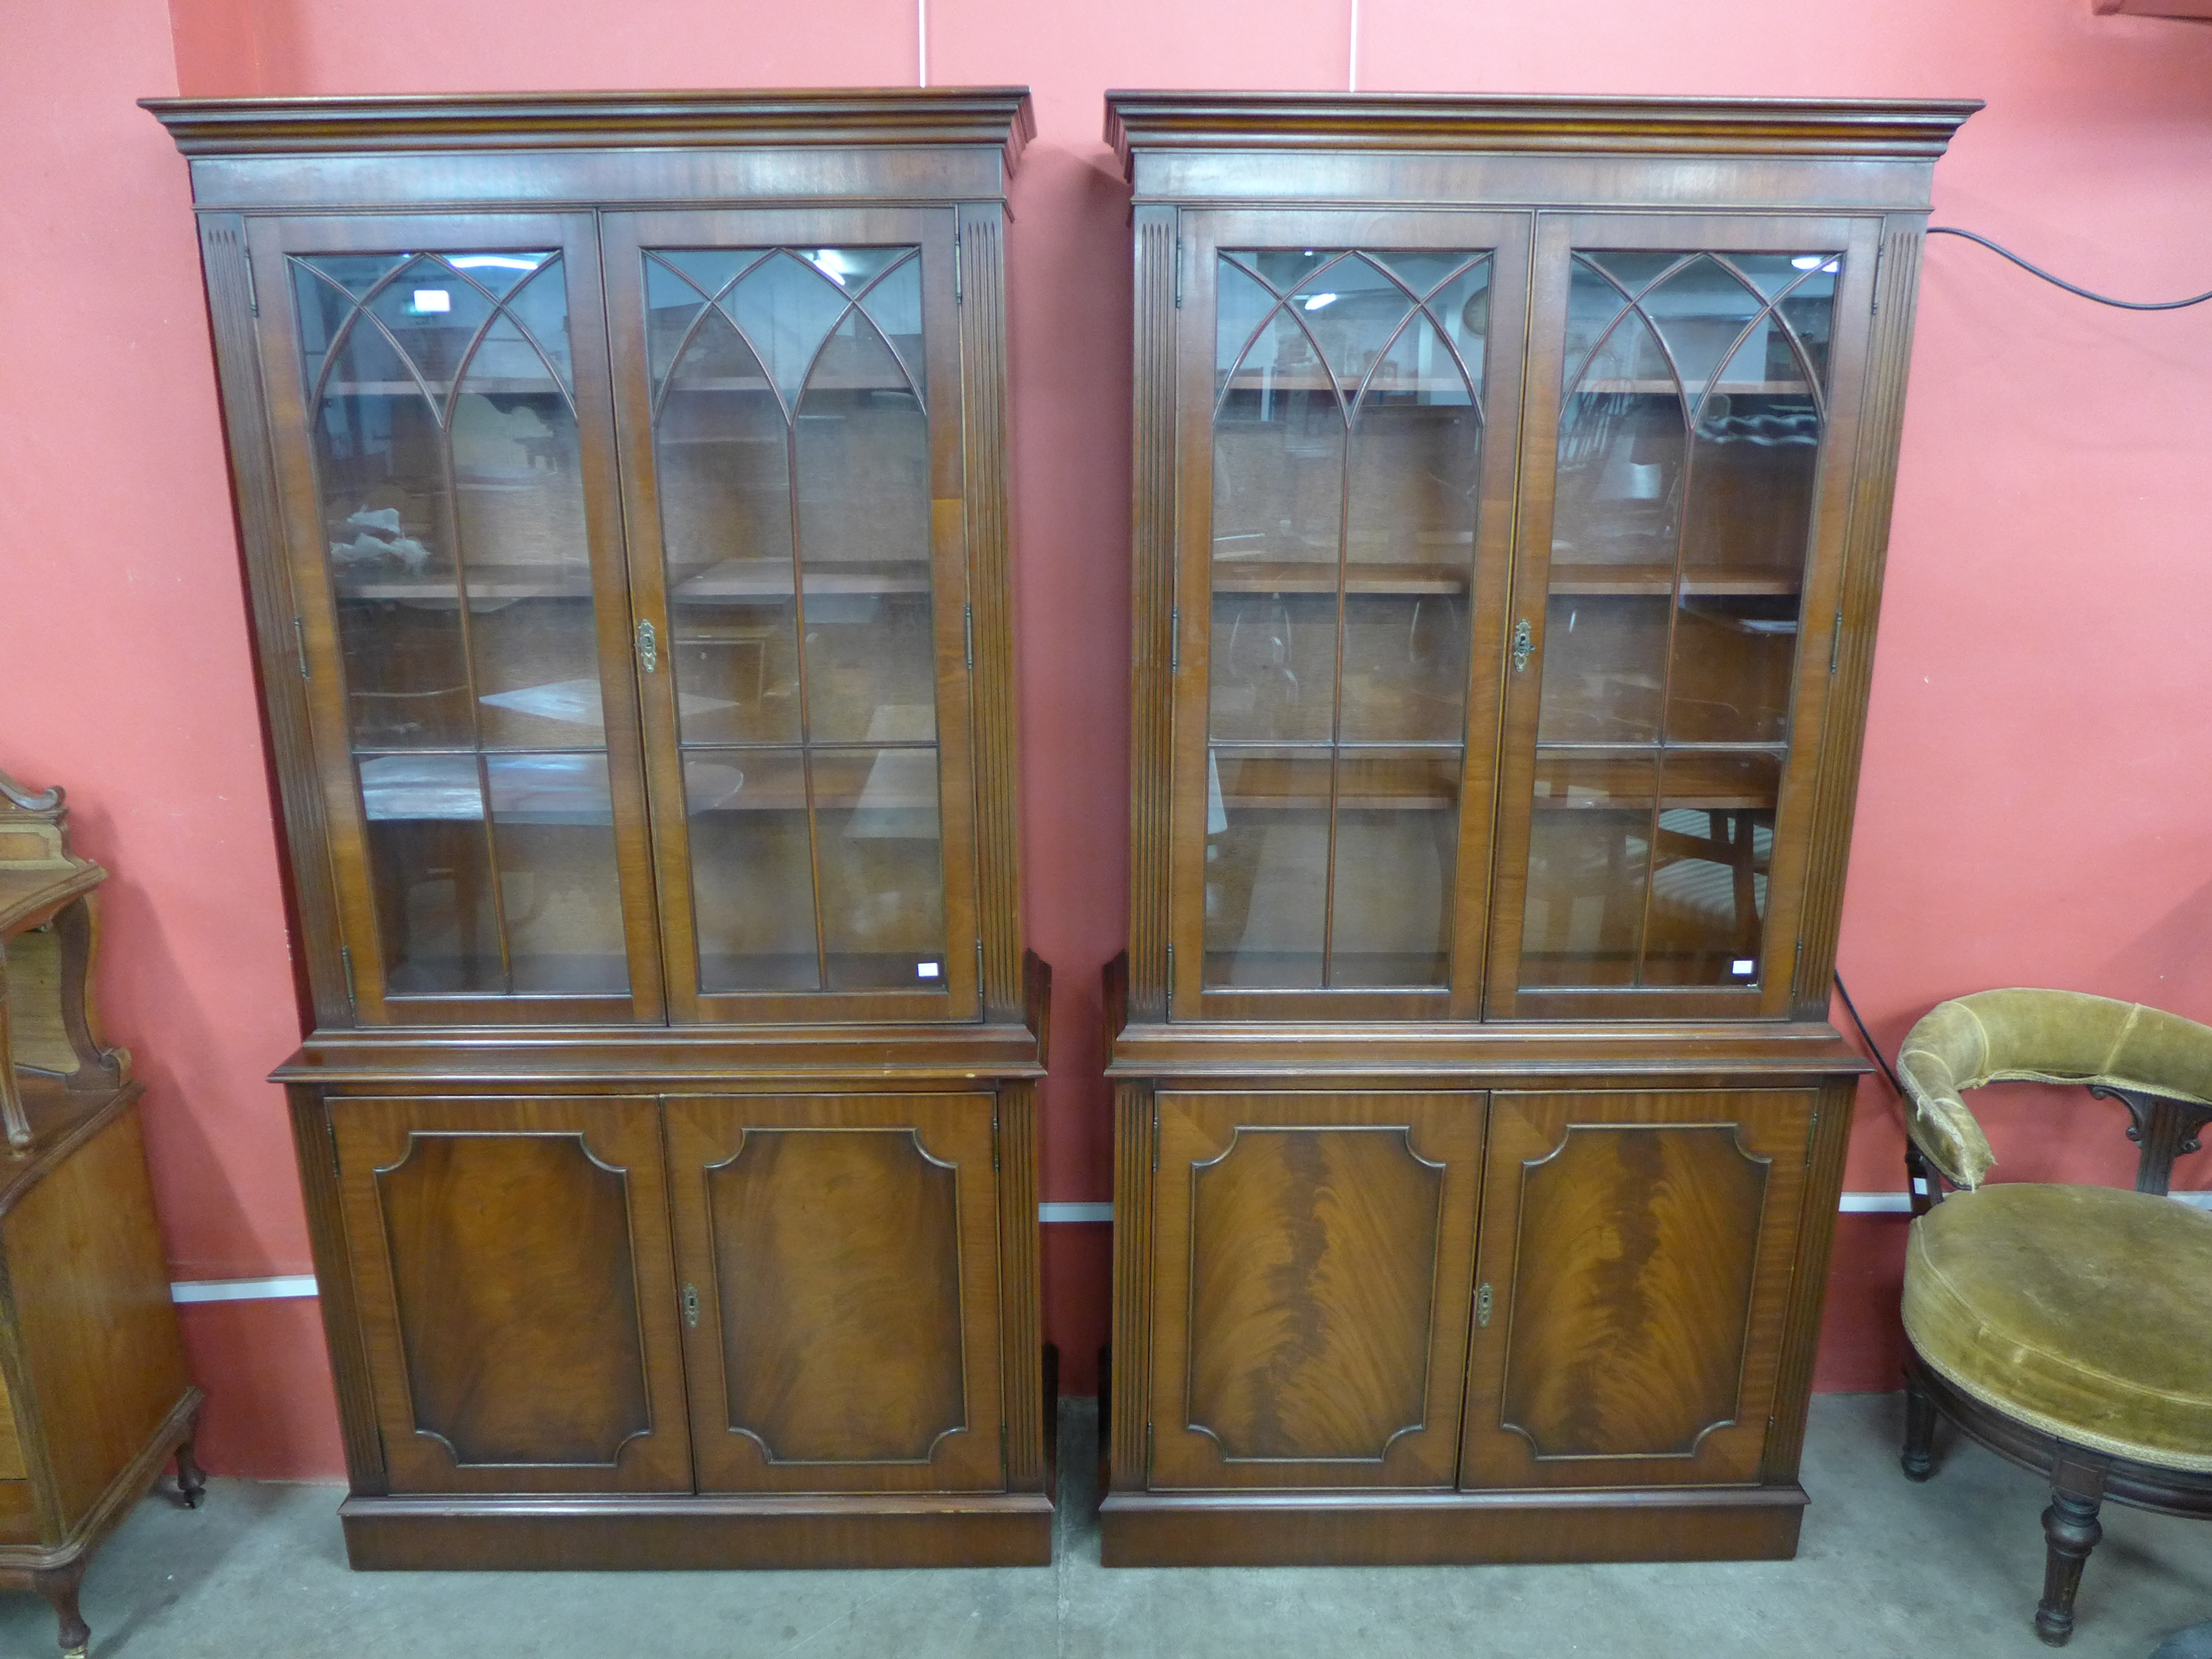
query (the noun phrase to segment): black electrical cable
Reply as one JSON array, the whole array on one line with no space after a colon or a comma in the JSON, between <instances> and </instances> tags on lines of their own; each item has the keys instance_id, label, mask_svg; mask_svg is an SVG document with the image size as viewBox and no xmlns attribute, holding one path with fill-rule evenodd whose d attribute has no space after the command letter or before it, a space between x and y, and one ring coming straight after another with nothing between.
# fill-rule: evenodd
<instances>
[{"instance_id":1,"label":"black electrical cable","mask_svg":"<svg viewBox=\"0 0 2212 1659\"><path fill-rule=\"evenodd\" d=\"M1995 241L1975 232L1955 228L1930 226L1925 234L1958 236L1985 246L2033 275L2067 291L2101 305L2135 311L2160 311L2184 308L2212 301L2212 289L2193 297L2165 301L2142 302L2122 300L2102 295L2068 282L2040 268Z\"/></svg>"},{"instance_id":2,"label":"black electrical cable","mask_svg":"<svg viewBox=\"0 0 2212 1659\"><path fill-rule=\"evenodd\" d=\"M1904 1097L1905 1092L1899 1081L1858 1012L1838 972L1834 975L1837 989L1870 1055L1900 1099Z\"/></svg>"},{"instance_id":3,"label":"black electrical cable","mask_svg":"<svg viewBox=\"0 0 2212 1659\"><path fill-rule=\"evenodd\" d=\"M1924 1213L1942 1195L1943 1177L1908 1133L1904 1157L1908 1182L1908 1197L1914 1215ZM1900 1082L1858 1012L1839 973L1835 975L1835 986L1870 1056L1902 1103L1907 1098Z\"/></svg>"},{"instance_id":4,"label":"black electrical cable","mask_svg":"<svg viewBox=\"0 0 2212 1659\"><path fill-rule=\"evenodd\" d=\"M1925 234L1958 236L1989 249L2033 275L2069 293L2100 305L2134 311L2164 311L2190 307L2212 300L2212 290L2188 298L2163 301L2130 301L2098 294L2050 273L1988 237L1958 227L1929 226ZM1906 1097L1902 1085L1857 1010L1838 972L1834 975L1836 988L1867 1050L1900 1101ZM1941 1191L1936 1173L1920 1150L1908 1139L1905 1161L1911 1184L1915 1213L1923 1211Z\"/></svg>"}]
</instances>

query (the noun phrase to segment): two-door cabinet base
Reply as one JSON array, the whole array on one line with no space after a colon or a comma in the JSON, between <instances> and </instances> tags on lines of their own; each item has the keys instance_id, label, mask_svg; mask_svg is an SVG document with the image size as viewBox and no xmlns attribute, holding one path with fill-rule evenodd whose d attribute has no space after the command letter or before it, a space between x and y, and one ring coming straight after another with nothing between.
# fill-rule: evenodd
<instances>
[{"instance_id":1,"label":"two-door cabinet base","mask_svg":"<svg viewBox=\"0 0 2212 1659\"><path fill-rule=\"evenodd\" d=\"M803 1032L484 1034L465 1051L401 1031L315 1038L286 1069L354 1491L341 1511L350 1563L358 1569L490 1570L856 1567L1044 1565L1052 1556L1055 1370L1036 1327L1036 1036L1020 1025Z\"/></svg>"}]
</instances>

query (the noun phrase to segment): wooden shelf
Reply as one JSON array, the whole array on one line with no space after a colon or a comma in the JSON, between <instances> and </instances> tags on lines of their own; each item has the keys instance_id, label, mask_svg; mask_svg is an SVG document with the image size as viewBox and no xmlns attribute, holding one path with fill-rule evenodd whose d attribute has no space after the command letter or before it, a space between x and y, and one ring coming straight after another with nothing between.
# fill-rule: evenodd
<instances>
[{"instance_id":1,"label":"wooden shelf","mask_svg":"<svg viewBox=\"0 0 2212 1659\"><path fill-rule=\"evenodd\" d=\"M904 377L896 377L817 373L805 382L803 392L878 391L895 392L911 395L915 389ZM766 377L754 375L682 377L667 388L670 396L690 392L761 392L774 390L772 384Z\"/></svg>"},{"instance_id":2,"label":"wooden shelf","mask_svg":"<svg viewBox=\"0 0 2212 1659\"><path fill-rule=\"evenodd\" d=\"M1796 396L1810 401L1813 392L1803 381L1688 382L1679 387L1673 380L1609 379L1583 382L1571 395L1607 394L1675 394L1679 390L1695 398L1714 392L1729 395L1766 396Z\"/></svg>"},{"instance_id":3,"label":"wooden shelf","mask_svg":"<svg viewBox=\"0 0 2212 1659\"><path fill-rule=\"evenodd\" d=\"M1554 563L1548 569L1548 591L1554 596L1586 595L1669 595L1674 592L1674 568L1666 564ZM1711 567L1685 568L1681 590L1687 596L1794 596L1801 591L1801 580L1796 574L1759 571L1735 572Z\"/></svg>"},{"instance_id":4,"label":"wooden shelf","mask_svg":"<svg viewBox=\"0 0 2212 1659\"><path fill-rule=\"evenodd\" d=\"M1228 382L1227 391L1266 393L1306 391L1334 392L1340 388L1328 375L1310 368L1291 371L1241 371ZM1376 380L1366 387L1370 394L1419 392L1441 392L1455 393L1462 401L1429 405L1438 410L1462 410L1471 406L1465 401L1467 385L1455 372L1413 380ZM1358 380L1343 382L1340 389L1347 398L1359 392ZM1470 365L1480 380L1480 363Z\"/></svg>"},{"instance_id":5,"label":"wooden shelf","mask_svg":"<svg viewBox=\"0 0 2212 1659\"><path fill-rule=\"evenodd\" d=\"M1338 587L1338 567L1333 562L1225 560L1217 556L1212 566L1212 588L1218 594L1334 594ZM1347 562L1344 574L1344 591L1352 594L1419 595L1465 594L1469 584L1469 569L1464 565Z\"/></svg>"},{"instance_id":6,"label":"wooden shelf","mask_svg":"<svg viewBox=\"0 0 2212 1659\"><path fill-rule=\"evenodd\" d=\"M1639 755L1538 749L1532 805L1539 811L1626 811L1647 813L1652 806L1656 750ZM1666 750L1661 806L1668 810L1774 810L1778 790L1747 778L1739 764L1743 759L1765 757L1768 750L1712 751ZM1772 751L1778 785L1781 751ZM1570 786L1565 775L1571 768L1575 778Z\"/></svg>"},{"instance_id":7,"label":"wooden shelf","mask_svg":"<svg viewBox=\"0 0 2212 1659\"><path fill-rule=\"evenodd\" d=\"M452 381L416 381L411 379L387 380L353 381L333 380L324 383L323 396L420 396L426 391L442 402L453 390ZM471 394L509 396L529 395L566 400L566 392L550 374L526 377L466 375L462 390Z\"/></svg>"},{"instance_id":8,"label":"wooden shelf","mask_svg":"<svg viewBox=\"0 0 2212 1659\"><path fill-rule=\"evenodd\" d=\"M471 600L507 600L525 599L591 599L592 595L587 566L472 565L467 567L466 597ZM351 576L342 567L333 573L334 592L340 600L458 604L460 597L457 573Z\"/></svg>"},{"instance_id":9,"label":"wooden shelf","mask_svg":"<svg viewBox=\"0 0 2212 1659\"><path fill-rule=\"evenodd\" d=\"M671 597L680 602L723 601L732 603L789 602L793 592L792 562L785 557L725 561L675 585ZM931 591L931 569L924 560L813 563L805 570L805 593L809 596L926 593Z\"/></svg>"}]
</instances>

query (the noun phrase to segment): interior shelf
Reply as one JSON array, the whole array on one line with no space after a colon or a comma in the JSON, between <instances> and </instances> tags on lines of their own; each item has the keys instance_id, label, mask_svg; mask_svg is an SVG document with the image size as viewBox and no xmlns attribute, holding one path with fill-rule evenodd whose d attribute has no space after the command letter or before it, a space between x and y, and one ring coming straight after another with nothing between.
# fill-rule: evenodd
<instances>
[{"instance_id":1,"label":"interior shelf","mask_svg":"<svg viewBox=\"0 0 2212 1659\"><path fill-rule=\"evenodd\" d=\"M1674 567L1663 563L1622 564L1555 562L1548 568L1548 589L1553 595L1668 595L1674 591ZM1796 595L1802 585L1796 573L1753 570L1731 571L1718 567L1686 567L1680 590L1688 596L1753 596Z\"/></svg>"},{"instance_id":2,"label":"interior shelf","mask_svg":"<svg viewBox=\"0 0 2212 1659\"><path fill-rule=\"evenodd\" d=\"M1809 399L1812 394L1807 384L1799 380L1726 381L1716 382L1689 381L1680 386L1670 379L1606 379L1582 382L1571 395L1611 394L1674 394L1679 391L1696 398L1711 392L1731 395L1768 396L1796 396Z\"/></svg>"},{"instance_id":3,"label":"interior shelf","mask_svg":"<svg viewBox=\"0 0 2212 1659\"><path fill-rule=\"evenodd\" d=\"M1217 555L1211 578L1213 592L1237 594L1334 594L1338 586L1338 568L1334 563L1279 561L1227 561ZM1354 563L1345 566L1343 587L1348 593L1405 595L1464 594L1469 583L1468 567L1422 563Z\"/></svg>"},{"instance_id":4,"label":"interior shelf","mask_svg":"<svg viewBox=\"0 0 2212 1659\"><path fill-rule=\"evenodd\" d=\"M1575 810L1648 811L1652 805L1654 776L1661 776L1662 804L1668 808L1718 811L1772 810L1778 803L1775 784L1746 777L1742 762L1748 757L1772 757L1778 763L1784 750L1664 751L1663 777L1653 763L1663 752L1654 749L1637 755L1539 749L1532 801L1538 811Z\"/></svg>"},{"instance_id":5,"label":"interior shelf","mask_svg":"<svg viewBox=\"0 0 2212 1659\"><path fill-rule=\"evenodd\" d=\"M466 597L471 600L507 600L521 599L592 599L589 568L528 565L470 565L466 568ZM340 600L459 603L455 574L351 575L341 569L334 575L334 591Z\"/></svg>"},{"instance_id":6,"label":"interior shelf","mask_svg":"<svg viewBox=\"0 0 2212 1659\"><path fill-rule=\"evenodd\" d=\"M672 597L681 601L726 600L733 602L789 601L793 592L793 564L788 558L728 559L675 585ZM928 592L931 586L929 564L921 560L830 562L817 562L805 568L803 586L805 595L881 595Z\"/></svg>"}]
</instances>

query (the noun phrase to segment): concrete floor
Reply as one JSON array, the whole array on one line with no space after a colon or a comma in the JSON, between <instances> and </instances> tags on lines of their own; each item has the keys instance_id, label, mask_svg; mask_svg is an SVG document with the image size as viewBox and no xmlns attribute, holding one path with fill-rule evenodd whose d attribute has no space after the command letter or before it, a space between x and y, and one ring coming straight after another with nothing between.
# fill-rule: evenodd
<instances>
[{"instance_id":1,"label":"concrete floor","mask_svg":"<svg viewBox=\"0 0 2212 1659\"><path fill-rule=\"evenodd\" d=\"M2034 1479L1967 1443L1951 1443L1936 1480L1914 1487L1896 1469L1902 1396L1840 1395L1814 1401L1803 1477L1813 1498L1797 1561L1785 1564L1391 1569L1101 1570L1090 1482L1096 1424L1085 1403L1071 1402L1063 1426L1064 1504L1057 1563L1049 1568L962 1571L665 1574L357 1574L344 1567L334 1488L216 1480L200 1512L177 1508L165 1486L133 1514L94 1564L83 1595L95 1659L593 1659L632 1654L661 1659L908 1659L958 1655L986 1659L1191 1659L1364 1656L1648 1656L1925 1659L2043 1653L2029 1624L2041 1581L2043 1492ZM2174 1629L2212 1617L2212 1527L2111 1506L2081 1591L2072 1653L2084 1659L2144 1659ZM27 1595L0 1596L0 1654L44 1658L58 1652L46 1605Z\"/></svg>"}]
</instances>

